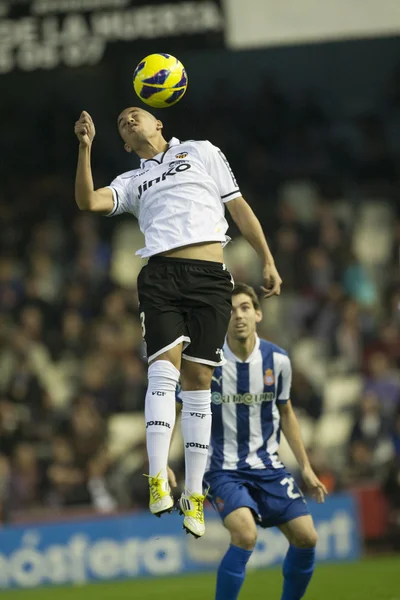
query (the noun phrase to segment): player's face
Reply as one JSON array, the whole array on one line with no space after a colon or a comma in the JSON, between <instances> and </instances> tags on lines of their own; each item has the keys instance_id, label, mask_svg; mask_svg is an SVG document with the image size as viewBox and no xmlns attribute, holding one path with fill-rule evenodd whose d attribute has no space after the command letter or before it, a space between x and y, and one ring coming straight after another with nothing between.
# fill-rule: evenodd
<instances>
[{"instance_id":1,"label":"player's face","mask_svg":"<svg viewBox=\"0 0 400 600\"><path fill-rule=\"evenodd\" d=\"M119 115L117 123L119 132L125 144L125 150L130 151L135 150L136 147L144 142L157 136L162 129L162 123L147 111L137 107L131 107L126 109Z\"/></svg>"},{"instance_id":2,"label":"player's face","mask_svg":"<svg viewBox=\"0 0 400 600\"><path fill-rule=\"evenodd\" d=\"M256 324L261 321L262 315L261 311L255 309L250 297L245 294L238 294L233 296L232 301L232 311L230 323L228 329L228 335L234 339L243 340L253 336L256 330Z\"/></svg>"}]
</instances>

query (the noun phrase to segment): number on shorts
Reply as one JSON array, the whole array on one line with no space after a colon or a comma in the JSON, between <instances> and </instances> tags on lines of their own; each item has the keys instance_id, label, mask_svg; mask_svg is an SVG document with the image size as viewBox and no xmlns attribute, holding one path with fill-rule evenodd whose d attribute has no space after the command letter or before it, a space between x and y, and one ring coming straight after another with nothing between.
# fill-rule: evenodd
<instances>
[{"instance_id":1,"label":"number on shorts","mask_svg":"<svg viewBox=\"0 0 400 600\"><path fill-rule=\"evenodd\" d=\"M140 314L140 321L141 325L142 333L143 338L145 338L146 331L145 322L145 314L146 313L142 312Z\"/></svg>"},{"instance_id":2,"label":"number on shorts","mask_svg":"<svg viewBox=\"0 0 400 600\"><path fill-rule=\"evenodd\" d=\"M287 477L280 481L281 486L282 485L287 485L287 493L288 497L292 499L296 499L300 497L302 495L299 493L294 492L294 487L295 483L293 477Z\"/></svg>"}]
</instances>

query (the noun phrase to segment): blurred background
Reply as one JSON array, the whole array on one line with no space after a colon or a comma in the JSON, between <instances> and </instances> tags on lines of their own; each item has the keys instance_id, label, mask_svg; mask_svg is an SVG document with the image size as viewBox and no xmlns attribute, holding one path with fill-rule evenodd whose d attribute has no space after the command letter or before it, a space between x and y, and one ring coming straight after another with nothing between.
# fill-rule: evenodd
<instances>
[{"instance_id":1,"label":"blurred background","mask_svg":"<svg viewBox=\"0 0 400 600\"><path fill-rule=\"evenodd\" d=\"M226 153L242 191L260 219L284 283L281 297L265 301L259 334L289 350L293 366L292 399L315 470L332 493L348 491L356 498L362 536L368 550L400 550L400 269L400 8L396 2L335 3L335 15L326 2L256 1L131 2L127 0L7 0L0 1L0 217L0 507L3 526L147 508L145 432L143 421L146 370L137 308L136 277L143 263L134 253L143 244L135 219L130 216L108 219L79 212L74 201L74 177L78 147L72 128L83 108L91 114L97 130L92 157L95 187L107 186L115 176L136 166L137 159L125 153L115 125L120 110L139 103L132 90L131 73L144 55L160 51L178 55L189 75L188 93L178 105L159 113L167 138L209 139ZM246 281L258 290L263 281L257 257L232 226L233 242L226 248L226 261L236 281ZM181 480L183 468L182 443L178 435L171 450L171 463ZM296 474L294 459L283 441L281 451L284 462Z\"/></svg>"}]
</instances>

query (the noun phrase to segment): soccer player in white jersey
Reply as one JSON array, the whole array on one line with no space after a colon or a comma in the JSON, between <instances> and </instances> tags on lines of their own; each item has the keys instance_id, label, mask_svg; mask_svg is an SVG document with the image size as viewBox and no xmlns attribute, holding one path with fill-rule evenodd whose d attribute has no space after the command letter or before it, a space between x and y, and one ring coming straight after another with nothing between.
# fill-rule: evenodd
<instances>
[{"instance_id":1,"label":"soccer player in white jersey","mask_svg":"<svg viewBox=\"0 0 400 600\"><path fill-rule=\"evenodd\" d=\"M281 430L285 436L297 460L305 483L318 502L323 502L327 491L311 468L302 439L299 424L290 403L291 365L287 352L256 335L256 325L262 318L259 301L253 289L245 284L237 284L233 292L232 303L233 307L224 352L227 361L225 365L217 367L212 379L212 429L205 481L212 502L230 533L231 544L218 569L215 600L237 600L245 575L246 566L257 541L257 525L264 527L278 526L290 543L283 567L284 582L281 600L301 600L313 573L317 535L303 495L279 459L278 452Z\"/></svg>"},{"instance_id":2,"label":"soccer player in white jersey","mask_svg":"<svg viewBox=\"0 0 400 600\"><path fill-rule=\"evenodd\" d=\"M228 162L220 150L207 141L182 142L175 138L167 142L162 133L163 124L147 111L133 107L122 111L116 123L126 151L135 153L141 158L140 167L119 176L106 188L94 189L91 168L91 149L96 129L89 114L84 111L74 126L79 142L79 150L75 192L78 208L111 216L128 213L136 216L145 238L145 247L136 253L149 260L138 276L138 290L142 328L148 356L148 386L145 404L146 431L149 466L150 511L157 515L173 509L173 502L167 478L167 459L175 418L175 389L180 377L182 385L182 430L185 446L186 477L185 490L180 502L184 515L184 528L197 537L204 534L203 493L202 486L211 427L210 386L214 368L224 364L222 349L231 312L232 279L224 265L223 253L228 225L224 215L226 206L243 235L255 249L263 261L265 295L279 294L281 282L259 222L241 194Z\"/></svg>"}]
</instances>

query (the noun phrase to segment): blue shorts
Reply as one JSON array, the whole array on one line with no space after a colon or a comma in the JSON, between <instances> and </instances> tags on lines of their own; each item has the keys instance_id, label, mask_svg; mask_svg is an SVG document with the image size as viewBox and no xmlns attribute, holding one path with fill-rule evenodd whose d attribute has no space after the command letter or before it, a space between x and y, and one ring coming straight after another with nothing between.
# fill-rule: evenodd
<instances>
[{"instance_id":1,"label":"blue shorts","mask_svg":"<svg viewBox=\"0 0 400 600\"><path fill-rule=\"evenodd\" d=\"M232 512L241 507L249 507L253 513L256 523L265 528L281 525L298 517L310 514L304 497L290 473L283 468L276 471L264 470L240 471L226 470L210 471L205 474L204 482L207 488L209 487L208 497L223 521Z\"/></svg>"}]
</instances>

